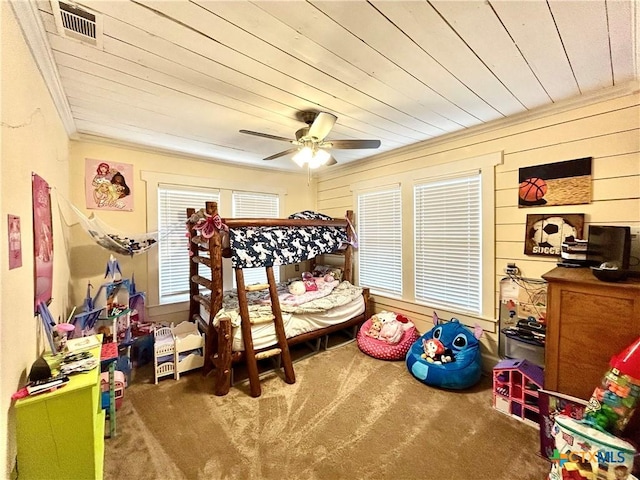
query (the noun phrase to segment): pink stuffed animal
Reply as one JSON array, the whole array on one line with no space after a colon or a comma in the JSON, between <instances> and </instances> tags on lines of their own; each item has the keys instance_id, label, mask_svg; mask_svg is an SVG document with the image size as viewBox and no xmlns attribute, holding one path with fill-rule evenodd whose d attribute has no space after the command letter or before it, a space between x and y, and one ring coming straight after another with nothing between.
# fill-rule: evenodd
<instances>
[{"instance_id":1,"label":"pink stuffed animal","mask_svg":"<svg viewBox=\"0 0 640 480\"><path fill-rule=\"evenodd\" d=\"M392 312L380 312L377 316L383 324L378 338L383 341L390 344L397 344L401 340L405 330L403 323L399 322L396 317L396 314Z\"/></svg>"}]
</instances>

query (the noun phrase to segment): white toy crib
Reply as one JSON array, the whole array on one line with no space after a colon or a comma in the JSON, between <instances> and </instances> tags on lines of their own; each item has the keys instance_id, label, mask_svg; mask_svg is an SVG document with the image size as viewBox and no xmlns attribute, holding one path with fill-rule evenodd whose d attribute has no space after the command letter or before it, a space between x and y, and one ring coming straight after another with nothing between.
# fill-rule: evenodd
<instances>
[{"instance_id":1,"label":"white toy crib","mask_svg":"<svg viewBox=\"0 0 640 480\"><path fill-rule=\"evenodd\" d=\"M180 373L204 366L204 338L195 323L185 321L174 327L155 327L154 332L154 382L158 383L159 378L172 375L176 379L180 379Z\"/></svg>"}]
</instances>

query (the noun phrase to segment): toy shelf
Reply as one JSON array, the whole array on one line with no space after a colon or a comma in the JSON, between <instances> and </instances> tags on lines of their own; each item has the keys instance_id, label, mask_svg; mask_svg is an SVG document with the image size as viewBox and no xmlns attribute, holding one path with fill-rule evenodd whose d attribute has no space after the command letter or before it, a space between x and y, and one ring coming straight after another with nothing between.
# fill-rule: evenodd
<instances>
[{"instance_id":1,"label":"toy shelf","mask_svg":"<svg viewBox=\"0 0 640 480\"><path fill-rule=\"evenodd\" d=\"M538 390L543 387L544 374L542 368L524 359L508 359L500 362L493 368L493 407L499 411L538 428L539 423Z\"/></svg>"}]
</instances>

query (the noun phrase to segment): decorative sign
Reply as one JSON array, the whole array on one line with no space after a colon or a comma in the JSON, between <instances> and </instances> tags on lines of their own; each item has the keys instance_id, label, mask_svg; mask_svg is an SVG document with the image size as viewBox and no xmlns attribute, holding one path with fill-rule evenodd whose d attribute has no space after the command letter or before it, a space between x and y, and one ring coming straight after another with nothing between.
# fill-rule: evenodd
<instances>
[{"instance_id":1,"label":"decorative sign","mask_svg":"<svg viewBox=\"0 0 640 480\"><path fill-rule=\"evenodd\" d=\"M44 179L33 173L32 178L33 212L34 258L35 296L34 301L35 313L37 313L39 304L43 303L46 304L51 300L52 292L53 268L53 254L52 217L49 187L48 183Z\"/></svg>"},{"instance_id":2,"label":"decorative sign","mask_svg":"<svg viewBox=\"0 0 640 480\"><path fill-rule=\"evenodd\" d=\"M583 239L584 218L584 214L527 214L525 244L524 253L528 255L555 256L561 256L561 247L563 242L572 241L576 239Z\"/></svg>"},{"instance_id":3,"label":"decorative sign","mask_svg":"<svg viewBox=\"0 0 640 480\"><path fill-rule=\"evenodd\" d=\"M591 202L591 171L592 157L578 159L537 166L519 168L519 187L518 191L519 197L518 207L585 204Z\"/></svg>"},{"instance_id":4,"label":"decorative sign","mask_svg":"<svg viewBox=\"0 0 640 480\"><path fill-rule=\"evenodd\" d=\"M87 209L133 211L133 193L132 189L133 181L133 166L129 164L117 163L110 163L100 160L86 159L85 170L85 192Z\"/></svg>"},{"instance_id":5,"label":"decorative sign","mask_svg":"<svg viewBox=\"0 0 640 480\"><path fill-rule=\"evenodd\" d=\"M8 224L9 262L9 269L17 268L22 266L21 237L20 217L8 214Z\"/></svg>"}]
</instances>

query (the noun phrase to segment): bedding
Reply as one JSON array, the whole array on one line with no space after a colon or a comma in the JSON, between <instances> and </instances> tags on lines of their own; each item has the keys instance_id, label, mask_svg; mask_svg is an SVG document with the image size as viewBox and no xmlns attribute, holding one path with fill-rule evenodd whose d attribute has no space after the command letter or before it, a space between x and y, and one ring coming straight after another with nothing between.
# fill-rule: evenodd
<instances>
[{"instance_id":1,"label":"bedding","mask_svg":"<svg viewBox=\"0 0 640 480\"><path fill-rule=\"evenodd\" d=\"M291 314L314 313L321 313L346 304L357 298L362 298L362 288L353 285L347 281L343 281L333 288L329 294L299 305L281 302L280 306L284 317ZM247 298L249 305L249 315L252 323L261 323L272 319L271 305L268 301L268 291L247 292ZM214 317L214 325L218 324L221 317L229 318L233 327L239 327L241 322L237 292L233 289L223 293L223 307ZM278 287L279 295L289 295L286 283L279 283ZM207 314L202 317L207 319Z\"/></svg>"},{"instance_id":2,"label":"bedding","mask_svg":"<svg viewBox=\"0 0 640 480\"><path fill-rule=\"evenodd\" d=\"M365 313L365 305L362 294L344 304L333 308L327 311L315 312L283 313L283 321L286 337L290 339L296 336L315 331L319 329L343 323L345 318L351 318ZM276 343L275 327L272 321L253 324L251 328L254 349L260 349L268 347ZM237 326L232 328L232 351L244 351L244 346L241 329ZM200 315L207 315L203 307Z\"/></svg>"},{"instance_id":3,"label":"bedding","mask_svg":"<svg viewBox=\"0 0 640 480\"><path fill-rule=\"evenodd\" d=\"M322 254L334 252L347 243L347 233L345 228L329 226L303 227L269 226L260 227L235 227L229 229L230 245L232 252L232 268L248 268L283 265L302 262Z\"/></svg>"}]
</instances>

